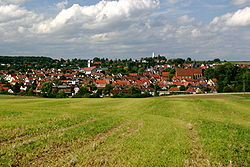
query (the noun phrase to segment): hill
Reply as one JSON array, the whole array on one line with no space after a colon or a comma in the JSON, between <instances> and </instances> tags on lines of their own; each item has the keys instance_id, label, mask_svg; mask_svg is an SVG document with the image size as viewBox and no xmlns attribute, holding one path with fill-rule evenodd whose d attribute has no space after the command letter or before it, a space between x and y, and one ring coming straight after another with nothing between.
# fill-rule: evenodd
<instances>
[{"instance_id":1,"label":"hill","mask_svg":"<svg viewBox=\"0 0 250 167\"><path fill-rule=\"evenodd\" d=\"M29 64L44 63L50 63L54 60L52 58L48 57L44 57L28 56L0 56L0 63L9 64L21 64L21 65L25 64Z\"/></svg>"},{"instance_id":2,"label":"hill","mask_svg":"<svg viewBox=\"0 0 250 167\"><path fill-rule=\"evenodd\" d=\"M191 97L167 98L127 99L62 99L24 98L13 96L0 96L0 166L106 166L210 166L249 166L250 112L249 113L250 104L250 100L248 96L235 95L231 96L225 95L218 98L189 98Z\"/></svg>"}]
</instances>

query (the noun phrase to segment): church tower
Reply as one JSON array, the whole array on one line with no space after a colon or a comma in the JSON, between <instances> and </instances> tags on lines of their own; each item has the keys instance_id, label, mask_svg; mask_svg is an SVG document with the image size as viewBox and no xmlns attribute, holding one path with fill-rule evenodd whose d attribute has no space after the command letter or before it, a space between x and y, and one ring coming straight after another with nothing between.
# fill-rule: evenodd
<instances>
[{"instance_id":1,"label":"church tower","mask_svg":"<svg viewBox=\"0 0 250 167\"><path fill-rule=\"evenodd\" d=\"M91 67L91 60L88 60L88 67Z\"/></svg>"}]
</instances>

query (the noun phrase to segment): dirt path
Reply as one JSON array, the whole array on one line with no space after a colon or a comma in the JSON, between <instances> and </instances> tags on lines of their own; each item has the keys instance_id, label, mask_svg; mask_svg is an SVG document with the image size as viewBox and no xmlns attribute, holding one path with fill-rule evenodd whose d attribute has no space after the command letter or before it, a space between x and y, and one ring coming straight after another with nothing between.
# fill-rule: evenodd
<instances>
[{"instance_id":1,"label":"dirt path","mask_svg":"<svg viewBox=\"0 0 250 167\"><path fill-rule=\"evenodd\" d=\"M204 154L203 151L201 143L200 144L198 133L194 126L190 123L185 124L190 132L190 137L189 137L191 141L191 146L190 155L189 159L185 161L184 167L211 167L210 161L207 158Z\"/></svg>"}]
</instances>

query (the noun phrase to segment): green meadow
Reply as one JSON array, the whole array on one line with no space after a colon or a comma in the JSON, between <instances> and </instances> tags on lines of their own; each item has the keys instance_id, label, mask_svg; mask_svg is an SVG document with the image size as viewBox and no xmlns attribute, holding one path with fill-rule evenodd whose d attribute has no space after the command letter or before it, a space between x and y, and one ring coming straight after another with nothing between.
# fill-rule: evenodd
<instances>
[{"instance_id":1,"label":"green meadow","mask_svg":"<svg viewBox=\"0 0 250 167\"><path fill-rule=\"evenodd\" d=\"M167 166L171 167L196 166L236 166L241 167L250 165L250 101L249 96L233 95L223 95L219 96L201 97L196 98L188 97L170 98L166 97L138 99L117 99L113 98L97 99L52 99L10 96L0 96L0 166L106 166Z\"/></svg>"}]
</instances>

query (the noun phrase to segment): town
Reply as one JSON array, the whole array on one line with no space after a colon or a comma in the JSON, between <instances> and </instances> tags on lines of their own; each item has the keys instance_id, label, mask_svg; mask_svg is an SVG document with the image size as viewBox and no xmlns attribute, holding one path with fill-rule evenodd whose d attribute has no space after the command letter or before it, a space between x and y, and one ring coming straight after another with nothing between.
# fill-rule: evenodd
<instances>
[{"instance_id":1,"label":"town","mask_svg":"<svg viewBox=\"0 0 250 167\"><path fill-rule=\"evenodd\" d=\"M194 61L190 58L186 59L168 59L162 55L154 56L147 58L142 58L139 60L114 60L95 58L91 60L82 60L78 59L66 60L63 59L59 60L43 57L1 57L0 62L0 94L13 94L48 97L55 97L59 98L70 97L138 97L163 96L178 94L199 94L206 93L229 92L237 91L238 92L249 91L250 65L237 63L237 64L222 62L218 59L211 61L204 61L202 62ZM240 74L233 76L226 76L226 69L234 71L229 75ZM226 83L224 78L229 78ZM225 75L220 71L224 70Z\"/></svg>"}]
</instances>

